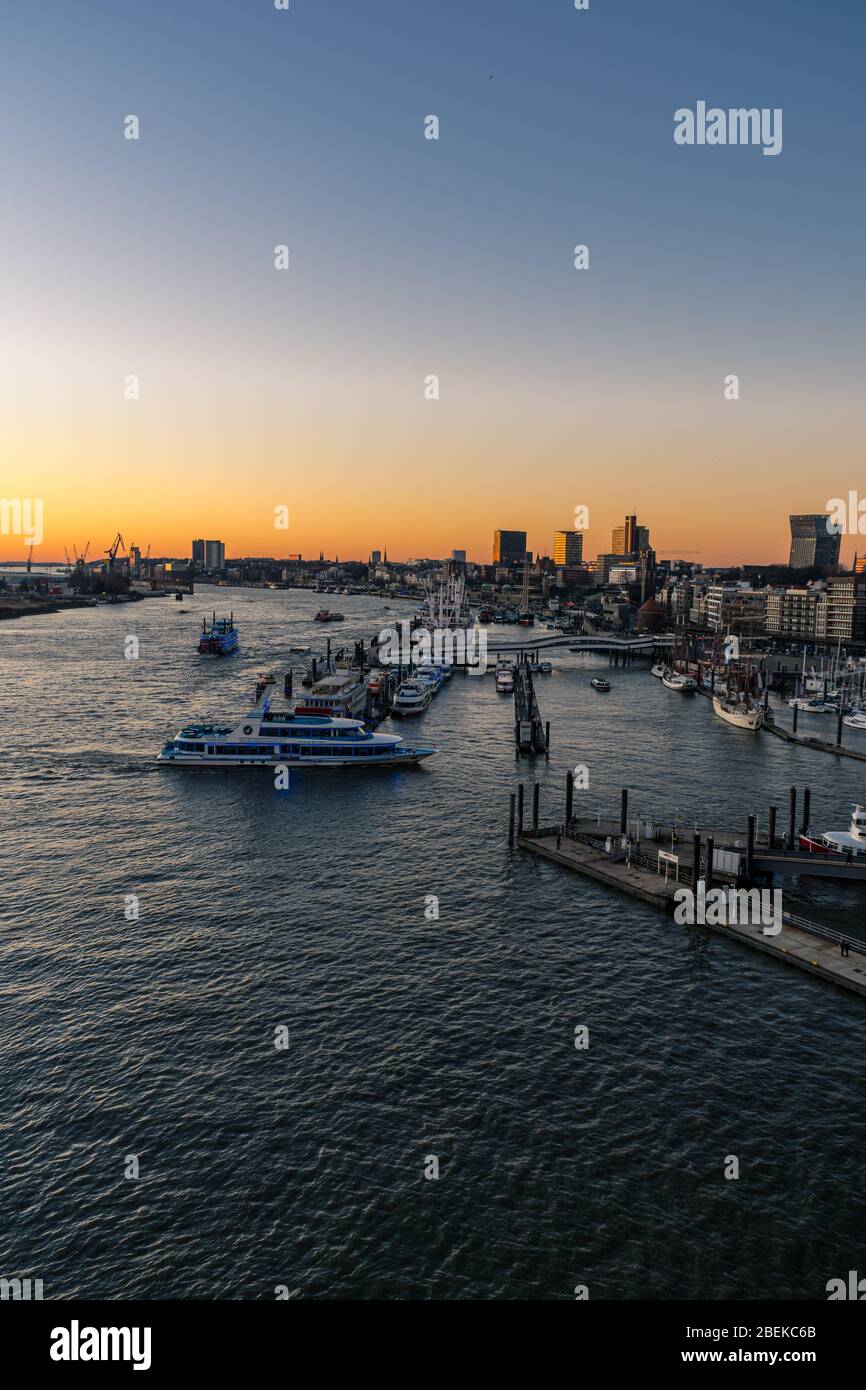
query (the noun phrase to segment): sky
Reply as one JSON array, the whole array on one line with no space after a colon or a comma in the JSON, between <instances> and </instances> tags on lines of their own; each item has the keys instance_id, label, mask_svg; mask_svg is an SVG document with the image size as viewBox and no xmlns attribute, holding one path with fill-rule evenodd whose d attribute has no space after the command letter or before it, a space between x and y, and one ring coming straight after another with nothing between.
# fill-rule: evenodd
<instances>
[{"instance_id":1,"label":"sky","mask_svg":"<svg viewBox=\"0 0 866 1390\"><path fill-rule=\"evenodd\" d=\"M0 498L43 499L43 561L90 541L93 556L118 532L157 555L188 555L193 536L224 538L228 554L441 556L458 547L489 563L494 528L526 529L530 548L541 552L588 507L584 555L609 550L611 528L635 511L659 553L720 565L787 560L789 512L817 512L858 486L863 496L864 104L861 96L866 10L857 0L592 0L584 12L566 0L291 0L287 12L263 0L41 0L0 12L0 179ZM756 146L675 145L674 111L707 105L783 109L783 151L769 158ZM0 534L0 559L22 556L23 537ZM589 247L589 268L574 269L575 245ZM289 269L275 269L274 247L289 247ZM138 116L139 140L124 139L126 116ZM739 377L739 399L725 399L725 377ZM428 115L439 118L439 140L424 138ZM276 508L288 508L289 530L275 528ZM866 543L845 536L844 559Z\"/></svg>"}]
</instances>

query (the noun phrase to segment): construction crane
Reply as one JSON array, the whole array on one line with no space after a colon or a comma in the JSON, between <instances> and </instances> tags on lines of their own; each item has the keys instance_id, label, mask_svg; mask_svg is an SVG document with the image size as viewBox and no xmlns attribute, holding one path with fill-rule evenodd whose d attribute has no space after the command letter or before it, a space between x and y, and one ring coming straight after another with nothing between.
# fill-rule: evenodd
<instances>
[{"instance_id":1,"label":"construction crane","mask_svg":"<svg viewBox=\"0 0 866 1390\"><path fill-rule=\"evenodd\" d=\"M88 541L85 546L84 550L80 556L74 544L73 545L73 552L74 552L77 565L83 566L86 560L90 545L90 541Z\"/></svg>"}]
</instances>

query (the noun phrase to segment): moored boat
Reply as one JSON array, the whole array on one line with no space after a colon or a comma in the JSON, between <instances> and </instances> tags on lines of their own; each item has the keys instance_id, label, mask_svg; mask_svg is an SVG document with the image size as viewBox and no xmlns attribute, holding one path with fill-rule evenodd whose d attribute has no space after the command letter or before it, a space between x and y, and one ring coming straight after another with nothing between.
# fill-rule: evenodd
<instances>
[{"instance_id":1,"label":"moored boat","mask_svg":"<svg viewBox=\"0 0 866 1390\"><path fill-rule=\"evenodd\" d=\"M314 683L307 694L298 697L294 711L300 715L326 715L353 718L364 713L366 703L367 685L360 671L349 669L328 673Z\"/></svg>"},{"instance_id":2,"label":"moored boat","mask_svg":"<svg viewBox=\"0 0 866 1390\"><path fill-rule=\"evenodd\" d=\"M514 688L514 670L513 663L509 661L500 659L496 664L495 673L496 689L497 693L511 693Z\"/></svg>"},{"instance_id":3,"label":"moored boat","mask_svg":"<svg viewBox=\"0 0 866 1390\"><path fill-rule=\"evenodd\" d=\"M662 676L663 685L670 690L681 693L693 693L697 688L697 682L695 678L684 673L668 670Z\"/></svg>"},{"instance_id":4,"label":"moored boat","mask_svg":"<svg viewBox=\"0 0 866 1390\"><path fill-rule=\"evenodd\" d=\"M757 731L762 726L764 718L764 711L762 707L739 700L725 698L718 695L713 695L713 708L715 713L726 722L736 727L751 731Z\"/></svg>"},{"instance_id":5,"label":"moored boat","mask_svg":"<svg viewBox=\"0 0 866 1390\"><path fill-rule=\"evenodd\" d=\"M399 717L405 717L423 713L429 705L432 697L432 690L430 684L421 680L410 679L403 682L397 689L392 706L391 713Z\"/></svg>"},{"instance_id":6,"label":"moored boat","mask_svg":"<svg viewBox=\"0 0 866 1390\"><path fill-rule=\"evenodd\" d=\"M853 804L850 824L847 831L826 831L821 837L820 845L826 850L854 857L866 857L866 809L860 804Z\"/></svg>"}]
</instances>

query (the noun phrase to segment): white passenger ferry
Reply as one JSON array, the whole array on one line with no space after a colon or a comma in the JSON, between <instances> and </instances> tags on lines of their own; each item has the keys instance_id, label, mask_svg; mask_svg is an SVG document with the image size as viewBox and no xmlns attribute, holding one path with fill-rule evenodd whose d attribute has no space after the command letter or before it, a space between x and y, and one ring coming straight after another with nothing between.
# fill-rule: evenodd
<instances>
[{"instance_id":1,"label":"white passenger ferry","mask_svg":"<svg viewBox=\"0 0 866 1390\"><path fill-rule=\"evenodd\" d=\"M273 681L269 678L259 683L259 695L253 708L234 726L197 723L187 725L165 744L156 761L161 764L175 767L214 768L238 766L337 767L366 768L382 765L390 767L417 763L437 752L434 747L409 747L399 735L370 732L356 719L279 712L270 710L268 690Z\"/></svg>"}]
</instances>

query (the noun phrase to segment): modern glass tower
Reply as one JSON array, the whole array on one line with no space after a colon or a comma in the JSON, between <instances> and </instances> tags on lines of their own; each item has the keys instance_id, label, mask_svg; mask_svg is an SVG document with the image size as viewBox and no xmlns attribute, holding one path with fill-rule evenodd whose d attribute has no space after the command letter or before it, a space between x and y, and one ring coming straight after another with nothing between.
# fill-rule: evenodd
<instances>
[{"instance_id":1,"label":"modern glass tower","mask_svg":"<svg viewBox=\"0 0 866 1390\"><path fill-rule=\"evenodd\" d=\"M790 515L791 541L789 567L794 568L828 567L833 568L838 566L841 542L841 535L828 529L828 514Z\"/></svg>"}]
</instances>

